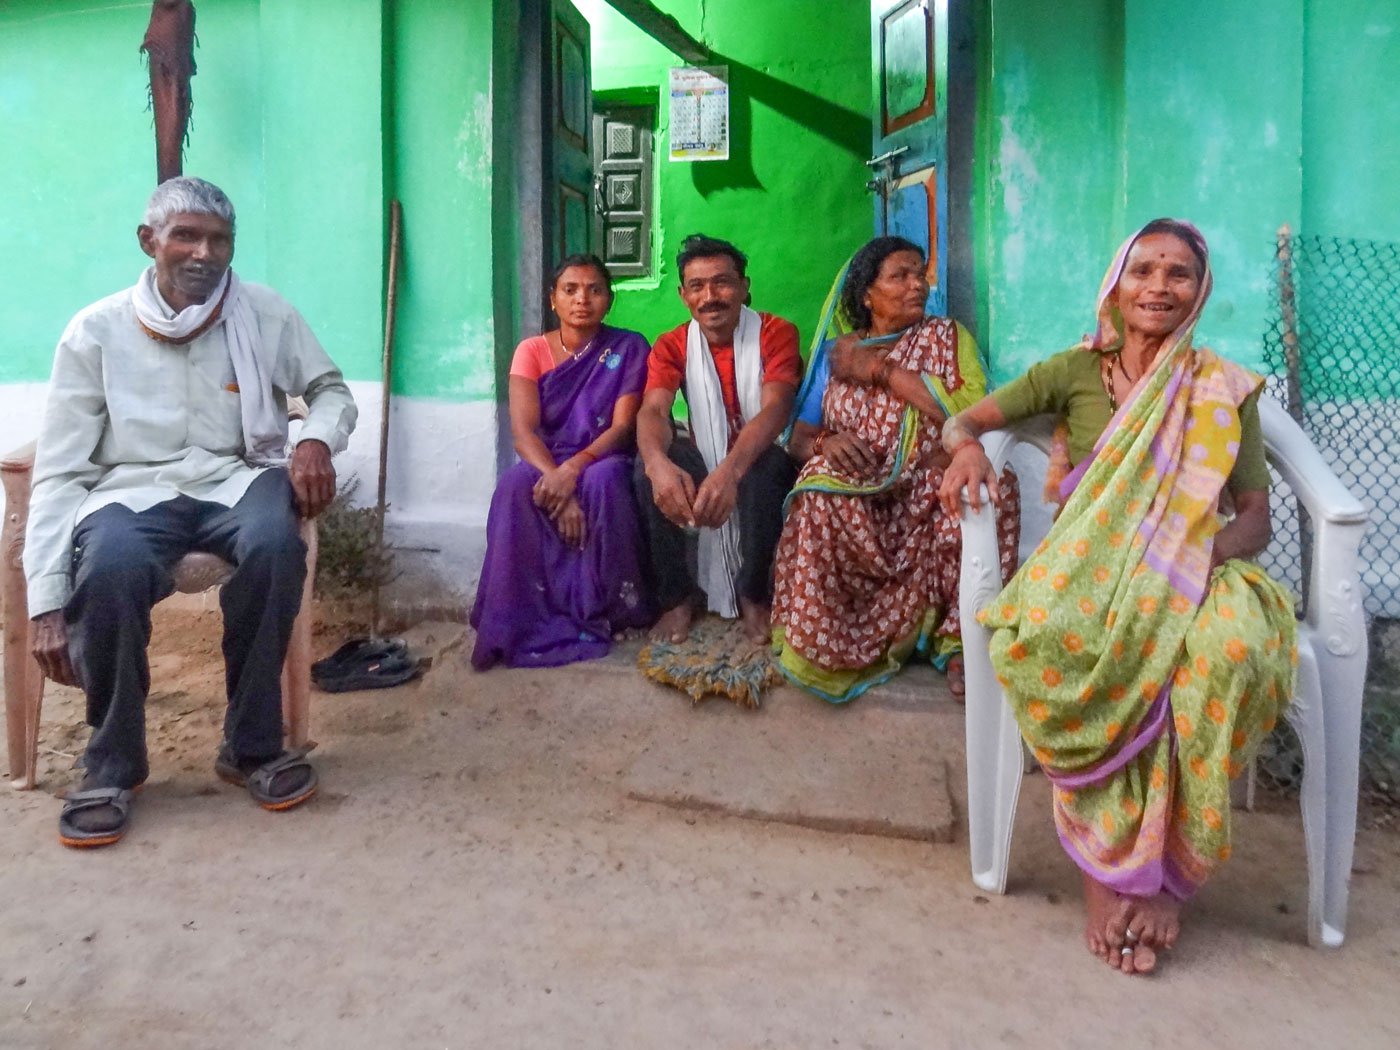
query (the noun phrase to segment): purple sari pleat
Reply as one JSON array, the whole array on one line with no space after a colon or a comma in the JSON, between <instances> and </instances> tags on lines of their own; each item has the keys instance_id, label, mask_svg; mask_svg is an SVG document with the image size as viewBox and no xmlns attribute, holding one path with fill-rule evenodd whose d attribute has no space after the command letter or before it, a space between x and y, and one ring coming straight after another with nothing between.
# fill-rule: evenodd
<instances>
[{"instance_id":1,"label":"purple sari pleat","mask_svg":"<svg viewBox=\"0 0 1400 1050\"><path fill-rule=\"evenodd\" d=\"M643 581L643 541L631 485L633 455L630 447L606 455L583 470L576 493L586 520L586 539L581 551L566 546L548 515L534 504L532 493L541 471L520 461L503 473L493 497L487 524L487 551L470 620L478 633L471 662L480 671L500 663L513 667L547 667L600 657L608 653L614 631L648 625L652 617ZM636 332L603 327L586 352L547 372L540 380L540 436L557 463L592 443L611 424L615 405L624 396L643 392L649 343Z\"/></svg>"}]
</instances>

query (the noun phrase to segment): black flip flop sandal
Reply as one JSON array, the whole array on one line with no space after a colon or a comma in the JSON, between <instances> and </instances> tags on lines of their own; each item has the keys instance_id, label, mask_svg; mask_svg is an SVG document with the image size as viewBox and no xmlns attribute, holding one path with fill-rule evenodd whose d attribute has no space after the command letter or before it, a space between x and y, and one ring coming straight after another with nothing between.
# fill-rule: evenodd
<instances>
[{"instance_id":1,"label":"black flip flop sandal","mask_svg":"<svg viewBox=\"0 0 1400 1050\"><path fill-rule=\"evenodd\" d=\"M423 663L406 651L402 651L354 662L341 670L338 674L315 677L315 684L323 691L333 693L391 687L406 683L422 674L424 669Z\"/></svg>"},{"instance_id":2,"label":"black flip flop sandal","mask_svg":"<svg viewBox=\"0 0 1400 1050\"><path fill-rule=\"evenodd\" d=\"M71 793L66 797L59 819L59 840L63 845L73 848L93 848L114 844L122 838L126 830L133 791L112 787L100 787L87 789ZM120 823L114 828L97 831L85 831L74 825L70 819L74 814L110 805L117 811Z\"/></svg>"},{"instance_id":3,"label":"black flip flop sandal","mask_svg":"<svg viewBox=\"0 0 1400 1050\"><path fill-rule=\"evenodd\" d=\"M221 749L215 764L216 775L221 779L236 786L245 787L262 808L271 811L283 811L294 807L310 799L316 792L318 785L318 774L306 757L312 747L304 746L284 753L247 773L240 769L227 749ZM277 774L301 767L310 771L310 778L295 791L280 796L272 791L272 785Z\"/></svg>"},{"instance_id":4,"label":"black flip flop sandal","mask_svg":"<svg viewBox=\"0 0 1400 1050\"><path fill-rule=\"evenodd\" d=\"M392 655L404 655L407 651L407 643L401 639L361 638L344 643L331 655L313 663L311 670L313 678L318 679L322 677L335 678L366 664Z\"/></svg>"}]
</instances>

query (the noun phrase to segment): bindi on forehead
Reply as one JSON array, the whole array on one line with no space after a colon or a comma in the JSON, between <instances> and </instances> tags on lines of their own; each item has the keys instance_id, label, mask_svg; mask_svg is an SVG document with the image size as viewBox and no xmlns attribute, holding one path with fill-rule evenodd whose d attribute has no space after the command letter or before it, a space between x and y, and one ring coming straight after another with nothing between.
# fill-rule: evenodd
<instances>
[{"instance_id":1,"label":"bindi on forehead","mask_svg":"<svg viewBox=\"0 0 1400 1050\"><path fill-rule=\"evenodd\" d=\"M1189 249L1177 251L1165 248L1146 248L1139 250L1135 249L1130 255L1125 268L1157 267L1180 268L1190 271L1194 275L1199 275L1199 263Z\"/></svg>"},{"instance_id":2,"label":"bindi on forehead","mask_svg":"<svg viewBox=\"0 0 1400 1050\"><path fill-rule=\"evenodd\" d=\"M1170 245L1154 246L1139 245L1134 247L1132 254L1138 256L1150 256L1158 258L1194 258L1194 254L1185 246Z\"/></svg>"},{"instance_id":3,"label":"bindi on forehead","mask_svg":"<svg viewBox=\"0 0 1400 1050\"><path fill-rule=\"evenodd\" d=\"M1195 253L1190 245L1177 236L1167 233L1154 233L1138 239L1133 245L1132 250L1133 254L1142 253L1154 253L1159 256L1174 255L1190 256L1194 257Z\"/></svg>"}]
</instances>

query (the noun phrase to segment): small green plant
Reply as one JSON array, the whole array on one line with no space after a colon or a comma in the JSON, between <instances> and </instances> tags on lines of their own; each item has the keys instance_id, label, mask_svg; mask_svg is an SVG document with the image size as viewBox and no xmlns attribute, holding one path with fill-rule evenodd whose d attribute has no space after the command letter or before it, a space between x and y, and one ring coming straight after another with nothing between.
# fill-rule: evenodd
<instances>
[{"instance_id":1,"label":"small green plant","mask_svg":"<svg viewBox=\"0 0 1400 1050\"><path fill-rule=\"evenodd\" d=\"M360 507L353 505L352 498L359 485L358 477L351 475L338 486L335 498L317 520L319 546L314 589L318 596L335 599L358 596L369 592L377 582L382 587L394 577L392 551L379 548L380 511L376 506Z\"/></svg>"}]
</instances>

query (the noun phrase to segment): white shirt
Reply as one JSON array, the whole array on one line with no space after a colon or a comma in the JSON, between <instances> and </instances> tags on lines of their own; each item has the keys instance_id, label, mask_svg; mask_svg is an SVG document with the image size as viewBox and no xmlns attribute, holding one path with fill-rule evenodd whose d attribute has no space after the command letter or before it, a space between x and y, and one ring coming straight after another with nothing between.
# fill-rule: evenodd
<instances>
[{"instance_id":1,"label":"white shirt","mask_svg":"<svg viewBox=\"0 0 1400 1050\"><path fill-rule=\"evenodd\" d=\"M151 339L138 324L129 288L91 305L72 319L58 344L36 455L24 558L30 618L62 607L69 598L73 529L86 515L115 502L138 512L180 495L233 507L264 468L253 468L243 460L244 442L240 400L222 324L182 347ZM244 283L241 291L251 306L271 368L275 399L284 410L287 396L304 396L310 410L297 440L320 439L334 453L344 450L358 414L345 380L297 311L270 288Z\"/></svg>"}]
</instances>

